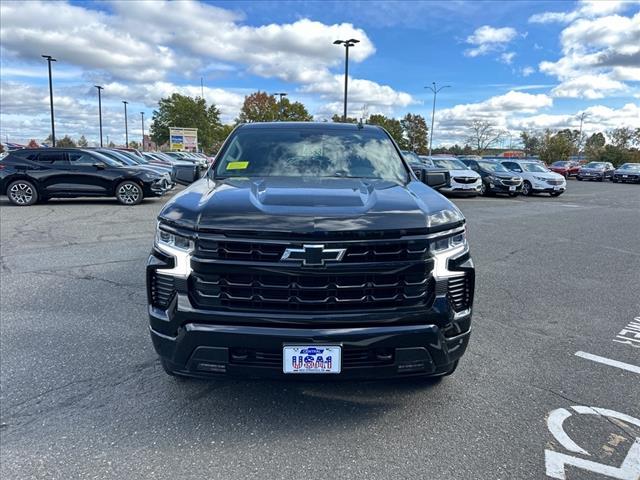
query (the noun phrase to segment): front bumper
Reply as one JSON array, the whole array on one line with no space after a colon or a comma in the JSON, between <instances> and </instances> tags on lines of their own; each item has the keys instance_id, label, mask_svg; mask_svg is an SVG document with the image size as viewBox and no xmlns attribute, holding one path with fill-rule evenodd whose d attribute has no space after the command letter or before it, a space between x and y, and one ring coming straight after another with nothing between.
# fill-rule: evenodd
<instances>
[{"instance_id":1,"label":"front bumper","mask_svg":"<svg viewBox=\"0 0 640 480\"><path fill-rule=\"evenodd\" d=\"M479 181L473 184L459 184L452 181L450 186L439 189L440 192L443 193L455 195L466 195L473 196L478 195L481 191L481 182Z\"/></svg>"},{"instance_id":2,"label":"front bumper","mask_svg":"<svg viewBox=\"0 0 640 480\"><path fill-rule=\"evenodd\" d=\"M558 185L551 185L544 182L534 182L532 186L533 191L537 193L563 193L566 189L566 183Z\"/></svg>"},{"instance_id":3,"label":"front bumper","mask_svg":"<svg viewBox=\"0 0 640 480\"><path fill-rule=\"evenodd\" d=\"M640 183L640 174L614 174L613 179L618 182L639 183Z\"/></svg>"},{"instance_id":4,"label":"front bumper","mask_svg":"<svg viewBox=\"0 0 640 480\"><path fill-rule=\"evenodd\" d=\"M523 184L521 183L514 185L505 185L500 182L493 182L487 181L485 185L487 190L488 191L494 193L504 193L506 194L521 193ZM512 187L516 187L513 190Z\"/></svg>"},{"instance_id":5,"label":"front bumper","mask_svg":"<svg viewBox=\"0 0 640 480\"><path fill-rule=\"evenodd\" d=\"M161 196L163 195L175 187L175 182L173 182L168 178L162 178L164 179L157 180L152 183L145 185L145 196Z\"/></svg>"}]
</instances>

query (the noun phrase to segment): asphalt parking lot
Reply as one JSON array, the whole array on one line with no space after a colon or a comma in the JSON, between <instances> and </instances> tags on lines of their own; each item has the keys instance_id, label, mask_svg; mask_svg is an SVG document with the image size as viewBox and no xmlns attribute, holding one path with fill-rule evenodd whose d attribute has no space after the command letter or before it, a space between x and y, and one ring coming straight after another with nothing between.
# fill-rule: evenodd
<instances>
[{"instance_id":1,"label":"asphalt parking lot","mask_svg":"<svg viewBox=\"0 0 640 480\"><path fill-rule=\"evenodd\" d=\"M640 336L632 324L640 324L640 186L571 181L562 197L454 199L468 219L470 240L478 275L471 345L456 374L441 381L322 383L231 380L180 381L165 375L156 359L147 330L144 268L162 199L148 200L138 207L122 207L113 200L62 200L27 208L11 207L4 196L0 201L1 278L0 301L0 401L1 477L6 479L145 478L171 479L288 478L573 479L640 478Z\"/></svg>"}]
</instances>

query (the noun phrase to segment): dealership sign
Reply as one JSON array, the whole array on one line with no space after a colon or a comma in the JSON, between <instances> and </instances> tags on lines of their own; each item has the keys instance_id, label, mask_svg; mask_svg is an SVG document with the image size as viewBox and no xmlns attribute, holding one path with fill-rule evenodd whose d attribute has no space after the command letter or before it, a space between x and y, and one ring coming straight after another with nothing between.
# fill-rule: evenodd
<instances>
[{"instance_id":1,"label":"dealership sign","mask_svg":"<svg viewBox=\"0 0 640 480\"><path fill-rule=\"evenodd\" d=\"M180 128L170 127L170 151L197 151L197 129L191 128Z\"/></svg>"}]
</instances>

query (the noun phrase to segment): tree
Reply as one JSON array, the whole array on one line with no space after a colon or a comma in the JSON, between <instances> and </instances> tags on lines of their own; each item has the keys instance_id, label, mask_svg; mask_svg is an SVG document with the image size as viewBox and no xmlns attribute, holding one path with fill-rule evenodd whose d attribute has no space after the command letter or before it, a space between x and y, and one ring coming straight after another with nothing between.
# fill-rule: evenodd
<instances>
[{"instance_id":1,"label":"tree","mask_svg":"<svg viewBox=\"0 0 640 480\"><path fill-rule=\"evenodd\" d=\"M83 136L82 134L77 143L77 146L81 148L85 148L88 147L88 142L84 135Z\"/></svg>"},{"instance_id":2,"label":"tree","mask_svg":"<svg viewBox=\"0 0 640 480\"><path fill-rule=\"evenodd\" d=\"M238 123L265 122L274 121L278 120L278 108L275 97L264 92L259 91L251 94L252 95L245 96L244 102L237 120Z\"/></svg>"},{"instance_id":3,"label":"tree","mask_svg":"<svg viewBox=\"0 0 640 480\"><path fill-rule=\"evenodd\" d=\"M600 132L592 134L590 137L588 137L585 143L585 150L584 150L586 157L589 161L595 161L599 160L603 152L606 141L605 136Z\"/></svg>"},{"instance_id":4,"label":"tree","mask_svg":"<svg viewBox=\"0 0 640 480\"><path fill-rule=\"evenodd\" d=\"M133 140L131 141L129 141L129 148L136 149L140 149L140 145L137 141Z\"/></svg>"},{"instance_id":5,"label":"tree","mask_svg":"<svg viewBox=\"0 0 640 480\"><path fill-rule=\"evenodd\" d=\"M624 150L628 149L634 141L635 131L628 127L620 127L622 128L617 128L608 132L612 144L616 147Z\"/></svg>"},{"instance_id":6,"label":"tree","mask_svg":"<svg viewBox=\"0 0 640 480\"><path fill-rule=\"evenodd\" d=\"M581 141L580 134L579 130L562 129L555 135L559 135L565 138L567 142L569 142L572 146L572 154L577 154L580 146Z\"/></svg>"},{"instance_id":7,"label":"tree","mask_svg":"<svg viewBox=\"0 0 640 480\"><path fill-rule=\"evenodd\" d=\"M216 129L214 133L214 141L212 145L211 153L216 154L219 150L226 139L234 129L233 125L222 124Z\"/></svg>"},{"instance_id":8,"label":"tree","mask_svg":"<svg viewBox=\"0 0 640 480\"><path fill-rule=\"evenodd\" d=\"M283 98L282 105L278 104L279 115L278 118L283 121L313 121L313 117L302 103L297 101L291 103L287 98Z\"/></svg>"},{"instance_id":9,"label":"tree","mask_svg":"<svg viewBox=\"0 0 640 480\"><path fill-rule=\"evenodd\" d=\"M76 147L76 145L72 138L67 135L66 135L61 139L56 141L56 145L57 147L68 148Z\"/></svg>"},{"instance_id":10,"label":"tree","mask_svg":"<svg viewBox=\"0 0 640 480\"><path fill-rule=\"evenodd\" d=\"M115 148L116 146L114 142L112 141L111 140L108 144L108 148Z\"/></svg>"},{"instance_id":11,"label":"tree","mask_svg":"<svg viewBox=\"0 0 640 480\"><path fill-rule=\"evenodd\" d=\"M520 136L522 142L525 155L529 156L538 155L541 146L542 140L539 134L534 133L536 132L531 132L521 131Z\"/></svg>"},{"instance_id":12,"label":"tree","mask_svg":"<svg viewBox=\"0 0 640 480\"><path fill-rule=\"evenodd\" d=\"M413 151L419 154L428 154L428 148L427 144L428 128L425 119L421 115L409 113L400 121L407 144L409 150Z\"/></svg>"},{"instance_id":13,"label":"tree","mask_svg":"<svg viewBox=\"0 0 640 480\"><path fill-rule=\"evenodd\" d=\"M470 134L468 138L469 143L476 147L476 151L478 155L482 155L488 148L498 142L502 138L503 134L495 125L488 121L484 120L476 120L478 119L470 121L469 126Z\"/></svg>"},{"instance_id":14,"label":"tree","mask_svg":"<svg viewBox=\"0 0 640 480\"><path fill-rule=\"evenodd\" d=\"M343 123L343 119L342 115L334 114L332 117L332 122L339 123ZM358 119L351 117L347 117L345 124L346 123L358 123ZM370 119L369 118L369 123L371 123Z\"/></svg>"},{"instance_id":15,"label":"tree","mask_svg":"<svg viewBox=\"0 0 640 480\"><path fill-rule=\"evenodd\" d=\"M31 139L28 144L27 147L28 148L39 148L40 146L36 140L35 139Z\"/></svg>"},{"instance_id":16,"label":"tree","mask_svg":"<svg viewBox=\"0 0 640 480\"><path fill-rule=\"evenodd\" d=\"M169 127L198 128L198 142L201 149L210 147L214 140L213 136L216 128L220 127L220 112L215 105L208 106L205 100L199 97L195 98L175 93L168 97L159 100L158 109L154 111L150 132L152 140L158 145L163 145L169 141Z\"/></svg>"},{"instance_id":17,"label":"tree","mask_svg":"<svg viewBox=\"0 0 640 480\"><path fill-rule=\"evenodd\" d=\"M52 145L53 142L51 134L49 134L43 141L42 143L46 145Z\"/></svg>"},{"instance_id":18,"label":"tree","mask_svg":"<svg viewBox=\"0 0 640 480\"><path fill-rule=\"evenodd\" d=\"M541 160L547 163L551 163L560 160L568 160L568 157L574 153L575 146L572 142L570 137L564 133L559 132L554 135L550 130L546 130L543 137L539 153L539 156Z\"/></svg>"},{"instance_id":19,"label":"tree","mask_svg":"<svg viewBox=\"0 0 640 480\"><path fill-rule=\"evenodd\" d=\"M368 123L374 125L382 126L392 137L401 149L405 150L409 149L409 145L404 135L404 130L402 124L399 120L387 117L381 114L374 114L369 117Z\"/></svg>"}]
</instances>

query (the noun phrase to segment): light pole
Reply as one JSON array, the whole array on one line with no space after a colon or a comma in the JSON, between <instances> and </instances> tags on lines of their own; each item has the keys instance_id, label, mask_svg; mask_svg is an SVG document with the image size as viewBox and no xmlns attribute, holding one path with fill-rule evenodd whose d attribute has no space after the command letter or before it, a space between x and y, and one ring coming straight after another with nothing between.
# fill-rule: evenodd
<instances>
[{"instance_id":1,"label":"light pole","mask_svg":"<svg viewBox=\"0 0 640 480\"><path fill-rule=\"evenodd\" d=\"M101 103L101 90L105 88L103 87L98 85L94 85L95 89L96 87L98 91L99 109L99 121L100 141L100 146L103 147L103 143L102 124Z\"/></svg>"},{"instance_id":2,"label":"light pole","mask_svg":"<svg viewBox=\"0 0 640 480\"><path fill-rule=\"evenodd\" d=\"M42 55L42 57L46 59L48 63L49 86L50 98L50 104L51 124L51 128L52 146L55 147L56 145L55 135L54 114L53 100L52 81L52 73L51 62L55 62L56 59L49 55Z\"/></svg>"},{"instance_id":3,"label":"light pole","mask_svg":"<svg viewBox=\"0 0 640 480\"><path fill-rule=\"evenodd\" d=\"M347 103L348 81L348 68L349 52L349 48L360 42L359 40L355 39L351 39L347 40L335 40L333 43L337 45L344 45L345 49L345 73L344 96L344 103L343 122L347 123L346 122L347 118Z\"/></svg>"},{"instance_id":4,"label":"light pole","mask_svg":"<svg viewBox=\"0 0 640 480\"><path fill-rule=\"evenodd\" d=\"M127 106L128 102L126 101L122 101L122 102L124 105L125 126L125 143L127 149L128 147L128 131L127 112Z\"/></svg>"},{"instance_id":5,"label":"light pole","mask_svg":"<svg viewBox=\"0 0 640 480\"><path fill-rule=\"evenodd\" d=\"M276 93L272 94L275 96L279 96L279 112L278 119L281 120L282 120L283 108L283 98L287 96L287 93L283 92L278 92L280 93Z\"/></svg>"},{"instance_id":6,"label":"light pole","mask_svg":"<svg viewBox=\"0 0 640 480\"><path fill-rule=\"evenodd\" d=\"M141 116L142 135L142 151L145 151L144 142L144 112L140 112Z\"/></svg>"},{"instance_id":7,"label":"light pole","mask_svg":"<svg viewBox=\"0 0 640 480\"><path fill-rule=\"evenodd\" d=\"M445 88L449 88L449 85L445 85L438 88L435 82L432 82L432 86L425 86L433 92L433 106L432 111L431 130L429 146L429 155L432 156L432 145L433 137L434 121L435 113L436 97L438 92Z\"/></svg>"}]
</instances>

